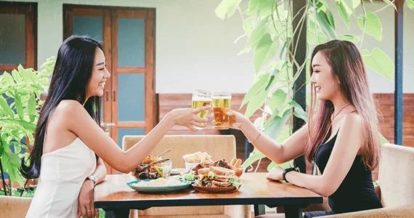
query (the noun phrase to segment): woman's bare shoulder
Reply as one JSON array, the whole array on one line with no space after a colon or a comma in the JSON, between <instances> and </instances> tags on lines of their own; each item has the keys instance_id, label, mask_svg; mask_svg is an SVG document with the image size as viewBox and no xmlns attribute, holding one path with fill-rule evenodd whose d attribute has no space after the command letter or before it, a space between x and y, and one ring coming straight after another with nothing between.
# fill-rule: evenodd
<instances>
[{"instance_id":1,"label":"woman's bare shoulder","mask_svg":"<svg viewBox=\"0 0 414 218\"><path fill-rule=\"evenodd\" d=\"M56 107L52 113L51 119L65 122L69 120L74 119L85 111L85 110L81 104L77 101L73 100L62 100Z\"/></svg>"}]
</instances>

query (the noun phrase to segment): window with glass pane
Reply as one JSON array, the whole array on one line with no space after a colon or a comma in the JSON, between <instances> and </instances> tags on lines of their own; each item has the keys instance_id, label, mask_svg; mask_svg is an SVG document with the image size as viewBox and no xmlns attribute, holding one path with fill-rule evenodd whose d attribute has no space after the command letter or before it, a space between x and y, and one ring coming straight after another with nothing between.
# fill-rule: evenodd
<instances>
[{"instance_id":1,"label":"window with glass pane","mask_svg":"<svg viewBox=\"0 0 414 218\"><path fill-rule=\"evenodd\" d=\"M16 65L25 63L25 15L21 14L0 14L0 64L5 64Z\"/></svg>"},{"instance_id":2,"label":"window with glass pane","mask_svg":"<svg viewBox=\"0 0 414 218\"><path fill-rule=\"evenodd\" d=\"M145 24L143 19L120 18L118 21L118 54L119 58L118 65L120 67L145 67Z\"/></svg>"},{"instance_id":3,"label":"window with glass pane","mask_svg":"<svg viewBox=\"0 0 414 218\"><path fill-rule=\"evenodd\" d=\"M73 25L73 34L82 35L86 35L91 37L100 42L104 41L103 40L103 17L101 16L74 16Z\"/></svg>"},{"instance_id":4,"label":"window with glass pane","mask_svg":"<svg viewBox=\"0 0 414 218\"><path fill-rule=\"evenodd\" d=\"M121 121L141 121L145 120L145 78L144 74L132 73L126 74L118 74L118 120Z\"/></svg>"}]
</instances>

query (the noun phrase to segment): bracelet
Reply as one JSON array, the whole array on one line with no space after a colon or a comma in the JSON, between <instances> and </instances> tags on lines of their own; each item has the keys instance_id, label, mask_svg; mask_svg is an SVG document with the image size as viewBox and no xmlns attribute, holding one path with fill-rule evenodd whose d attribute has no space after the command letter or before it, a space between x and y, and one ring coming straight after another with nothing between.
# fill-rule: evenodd
<instances>
[{"instance_id":1,"label":"bracelet","mask_svg":"<svg viewBox=\"0 0 414 218\"><path fill-rule=\"evenodd\" d=\"M93 185L95 188L97 179L94 175L91 175L87 177L87 180L91 180L93 183Z\"/></svg>"},{"instance_id":2,"label":"bracelet","mask_svg":"<svg viewBox=\"0 0 414 218\"><path fill-rule=\"evenodd\" d=\"M249 141L251 140L247 140L250 142L248 143L254 144L261 136L262 135L260 131L259 134L254 138L256 139Z\"/></svg>"},{"instance_id":3,"label":"bracelet","mask_svg":"<svg viewBox=\"0 0 414 218\"><path fill-rule=\"evenodd\" d=\"M299 168L297 167L289 167L291 168L284 169L282 176L284 181L289 182L286 178L286 174L292 171L294 171L299 172Z\"/></svg>"}]
</instances>

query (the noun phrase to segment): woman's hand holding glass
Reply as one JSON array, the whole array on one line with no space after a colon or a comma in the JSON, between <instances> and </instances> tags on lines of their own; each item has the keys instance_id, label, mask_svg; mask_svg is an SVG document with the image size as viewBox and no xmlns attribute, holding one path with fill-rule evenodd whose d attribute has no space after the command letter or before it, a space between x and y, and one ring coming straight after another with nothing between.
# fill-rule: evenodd
<instances>
[{"instance_id":1,"label":"woman's hand holding glass","mask_svg":"<svg viewBox=\"0 0 414 218\"><path fill-rule=\"evenodd\" d=\"M172 117L172 119L175 125L179 125L184 126L190 129L195 129L195 127L203 128L207 125L208 119L204 118L200 118L197 114L202 111L206 110L210 110L210 106L204 106L206 107L195 108L197 109L189 108L181 108L175 109L170 112L166 115Z\"/></svg>"}]
</instances>

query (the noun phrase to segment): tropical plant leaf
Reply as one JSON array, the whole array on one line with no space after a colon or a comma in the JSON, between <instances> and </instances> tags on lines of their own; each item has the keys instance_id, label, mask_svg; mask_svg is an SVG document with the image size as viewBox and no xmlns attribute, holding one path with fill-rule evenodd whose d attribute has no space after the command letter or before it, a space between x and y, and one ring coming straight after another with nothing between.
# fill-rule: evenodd
<instances>
[{"instance_id":1,"label":"tropical plant leaf","mask_svg":"<svg viewBox=\"0 0 414 218\"><path fill-rule=\"evenodd\" d=\"M14 114L13 110L12 110L4 97L0 95L0 111L3 111L4 115L5 115L12 118L13 116L14 118Z\"/></svg>"},{"instance_id":2,"label":"tropical plant leaf","mask_svg":"<svg viewBox=\"0 0 414 218\"><path fill-rule=\"evenodd\" d=\"M275 4L275 1L273 0L250 0L249 3L247 10L250 15L255 14L256 14L260 17L264 17L269 16L272 12L273 4Z\"/></svg>"},{"instance_id":3,"label":"tropical plant leaf","mask_svg":"<svg viewBox=\"0 0 414 218\"><path fill-rule=\"evenodd\" d=\"M338 12L340 16L346 25L349 26L350 21L350 17L352 13L352 11L347 4L346 1L342 0L337 0L336 3Z\"/></svg>"},{"instance_id":4,"label":"tropical plant leaf","mask_svg":"<svg viewBox=\"0 0 414 218\"><path fill-rule=\"evenodd\" d=\"M408 8L410 9L414 9L414 0L408 0L404 1L406 2Z\"/></svg>"},{"instance_id":5,"label":"tropical plant leaf","mask_svg":"<svg viewBox=\"0 0 414 218\"><path fill-rule=\"evenodd\" d=\"M293 106L293 112L294 116L303 120L306 122L307 120L307 115L306 111L302 108L302 106L298 104L295 100L292 99L289 104Z\"/></svg>"},{"instance_id":6,"label":"tropical plant leaf","mask_svg":"<svg viewBox=\"0 0 414 218\"><path fill-rule=\"evenodd\" d=\"M371 36L377 40L377 41L381 41L382 39L382 35L383 29L382 24L380 19L377 15L372 12L368 11L365 15L361 15L357 20L358 27L365 33Z\"/></svg>"},{"instance_id":7,"label":"tropical plant leaf","mask_svg":"<svg viewBox=\"0 0 414 218\"><path fill-rule=\"evenodd\" d=\"M241 1L242 0L222 0L221 2L215 10L216 16L222 19L223 20L234 15L235 12Z\"/></svg>"},{"instance_id":8,"label":"tropical plant leaf","mask_svg":"<svg viewBox=\"0 0 414 218\"><path fill-rule=\"evenodd\" d=\"M248 40L248 44L253 48L257 46L260 41L264 36L264 35L269 33L268 24L267 20L262 20L264 21L259 22L252 32L251 32L250 36Z\"/></svg>"},{"instance_id":9,"label":"tropical plant leaf","mask_svg":"<svg viewBox=\"0 0 414 218\"><path fill-rule=\"evenodd\" d=\"M265 133L272 138L276 138L280 133L285 126L288 119L292 114L292 111L290 110L286 110L283 114L282 116L276 115L272 115L272 116L265 124Z\"/></svg>"},{"instance_id":10,"label":"tropical plant leaf","mask_svg":"<svg viewBox=\"0 0 414 218\"><path fill-rule=\"evenodd\" d=\"M276 110L276 108L277 108L284 104L288 96L287 95L285 91L281 89L277 89L272 95L268 102L268 104L272 111Z\"/></svg>"},{"instance_id":11,"label":"tropical plant leaf","mask_svg":"<svg viewBox=\"0 0 414 218\"><path fill-rule=\"evenodd\" d=\"M241 104L241 107L243 107L246 103L250 102L251 99L257 96L261 89L265 89L271 76L270 74L264 74L259 76L255 83L253 83L252 87L249 89L245 95Z\"/></svg>"},{"instance_id":12,"label":"tropical plant leaf","mask_svg":"<svg viewBox=\"0 0 414 218\"><path fill-rule=\"evenodd\" d=\"M33 122L36 118L37 117L36 112L36 102L37 104L36 100L35 95L30 95L27 103L27 113L29 116L30 123L31 122Z\"/></svg>"},{"instance_id":13,"label":"tropical plant leaf","mask_svg":"<svg viewBox=\"0 0 414 218\"><path fill-rule=\"evenodd\" d=\"M250 100L248 105L247 106L245 114L246 117L251 117L254 113L256 111L261 107L262 107L266 99L267 95L267 91L263 89L261 89L259 93L253 98Z\"/></svg>"},{"instance_id":14,"label":"tropical plant leaf","mask_svg":"<svg viewBox=\"0 0 414 218\"><path fill-rule=\"evenodd\" d=\"M321 11L320 11L316 13L316 20L317 20L319 24L322 29L323 33L327 36L332 39L336 38L336 34L334 30L334 26L331 26L330 22L329 21L328 16L325 12Z\"/></svg>"},{"instance_id":15,"label":"tropical plant leaf","mask_svg":"<svg viewBox=\"0 0 414 218\"><path fill-rule=\"evenodd\" d=\"M254 51L254 64L256 71L259 71L264 64L268 62L271 58L273 58L276 53L276 46L277 42L276 41L272 41L271 37L269 33L267 33L263 35L263 36L260 40L257 45L258 46L253 49Z\"/></svg>"},{"instance_id":16,"label":"tropical plant leaf","mask_svg":"<svg viewBox=\"0 0 414 218\"><path fill-rule=\"evenodd\" d=\"M390 57L382 50L378 48L374 48L371 52L365 49L362 50L362 55L365 63L368 67L376 72L388 80L393 80L394 78L394 63Z\"/></svg>"},{"instance_id":17,"label":"tropical plant leaf","mask_svg":"<svg viewBox=\"0 0 414 218\"><path fill-rule=\"evenodd\" d=\"M250 166L255 162L265 157L266 156L262 154L258 149L254 148L254 150L250 153L248 158L245 160L241 166L242 168L246 168Z\"/></svg>"},{"instance_id":18,"label":"tropical plant leaf","mask_svg":"<svg viewBox=\"0 0 414 218\"><path fill-rule=\"evenodd\" d=\"M14 94L14 104L15 102L16 111L20 119L24 119L24 114L21 98L22 96L16 91Z\"/></svg>"}]
</instances>

